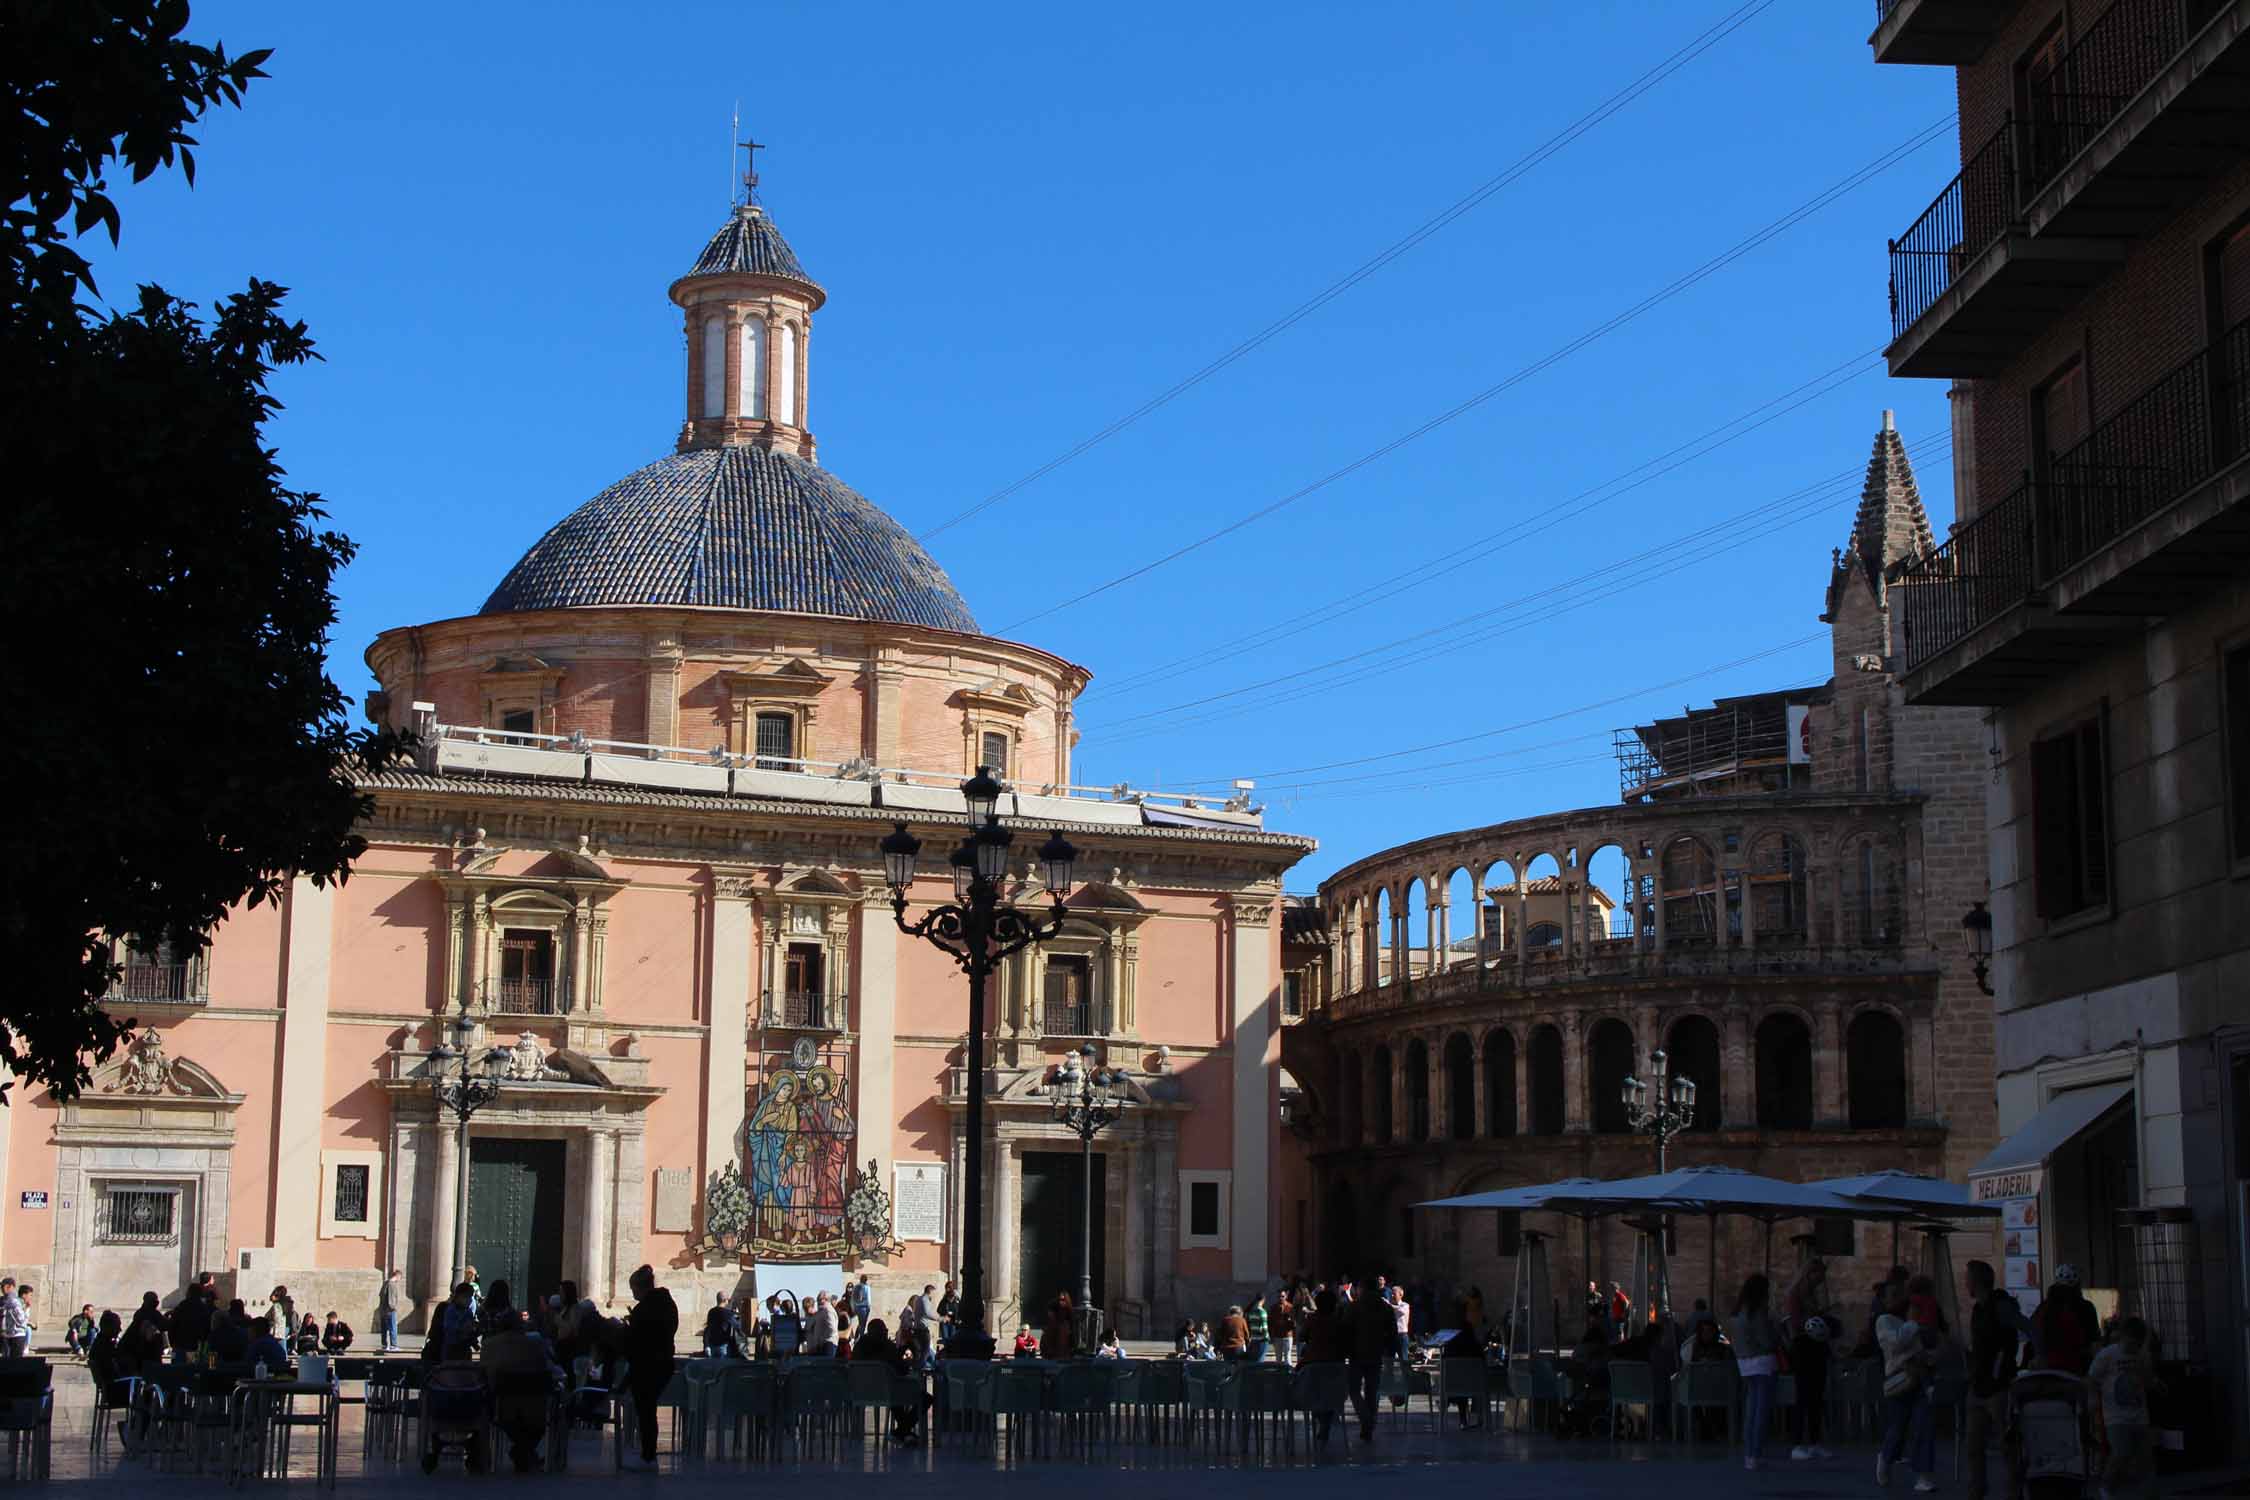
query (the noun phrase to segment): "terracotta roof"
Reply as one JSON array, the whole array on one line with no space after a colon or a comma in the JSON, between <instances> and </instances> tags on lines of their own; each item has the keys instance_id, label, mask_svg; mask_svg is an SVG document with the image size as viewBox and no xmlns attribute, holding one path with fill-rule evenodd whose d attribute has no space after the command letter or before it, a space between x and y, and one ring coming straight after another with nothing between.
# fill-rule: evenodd
<instances>
[{"instance_id":1,"label":"terracotta roof","mask_svg":"<svg viewBox=\"0 0 2250 1500\"><path fill-rule=\"evenodd\" d=\"M847 617L978 633L976 620L946 575L902 526L820 466L796 455L762 447L724 446L680 452L627 475L564 518L525 553L482 606L482 615L599 605L672 605L719 607Z\"/></svg>"}]
</instances>

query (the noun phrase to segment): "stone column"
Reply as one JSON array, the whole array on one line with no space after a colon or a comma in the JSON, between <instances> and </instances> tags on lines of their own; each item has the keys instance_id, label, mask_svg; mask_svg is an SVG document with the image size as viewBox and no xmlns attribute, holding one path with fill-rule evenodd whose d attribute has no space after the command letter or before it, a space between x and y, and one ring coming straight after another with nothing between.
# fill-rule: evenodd
<instances>
[{"instance_id":1,"label":"stone column","mask_svg":"<svg viewBox=\"0 0 2250 1500\"><path fill-rule=\"evenodd\" d=\"M458 1010L462 1003L464 986L468 984L470 916L469 899L466 893L449 893L447 900L447 947L444 1004L448 1011Z\"/></svg>"},{"instance_id":2,"label":"stone column","mask_svg":"<svg viewBox=\"0 0 2250 1500\"><path fill-rule=\"evenodd\" d=\"M1668 936L1667 889L1662 861L1661 857L1653 861L1654 888L1652 897L1655 937L1655 951L1661 954L1668 949Z\"/></svg>"},{"instance_id":3,"label":"stone column","mask_svg":"<svg viewBox=\"0 0 2250 1500\"><path fill-rule=\"evenodd\" d=\"M984 1284L981 1290L987 1309L986 1330L995 1331L1004 1326L997 1316L1002 1304L1015 1299L1018 1223L1020 1192L1013 1140L996 1135L990 1144L986 1180L987 1207L986 1211Z\"/></svg>"},{"instance_id":4,"label":"stone column","mask_svg":"<svg viewBox=\"0 0 2250 1500\"><path fill-rule=\"evenodd\" d=\"M1104 1028L1106 1035L1124 1034L1129 1028L1123 1002L1124 992L1123 938L1114 928L1105 933L1102 949L1104 973Z\"/></svg>"},{"instance_id":5,"label":"stone column","mask_svg":"<svg viewBox=\"0 0 2250 1500\"><path fill-rule=\"evenodd\" d=\"M1528 969L1528 956L1527 935L1529 926L1528 915L1528 879L1519 871L1516 884L1515 947L1518 985L1523 984L1526 980Z\"/></svg>"},{"instance_id":6,"label":"stone column","mask_svg":"<svg viewBox=\"0 0 2250 1500\"><path fill-rule=\"evenodd\" d=\"M1484 1048L1490 1045L1489 1040L1480 1046L1476 1038L1471 1038L1472 1078L1472 1112L1471 1129L1473 1135L1480 1138L1492 1135L1490 1113L1492 1106L1487 1085L1487 1071Z\"/></svg>"},{"instance_id":7,"label":"stone column","mask_svg":"<svg viewBox=\"0 0 2250 1500\"><path fill-rule=\"evenodd\" d=\"M329 1021L335 885L320 887L300 875L290 882L285 905L285 987L278 1058L274 1158L270 1184L277 1271L291 1274L316 1265L322 1181L320 1151L327 1108L326 1041Z\"/></svg>"},{"instance_id":8,"label":"stone column","mask_svg":"<svg viewBox=\"0 0 2250 1500\"><path fill-rule=\"evenodd\" d=\"M740 1135L746 1112L745 1060L748 1048L749 1010L755 1001L754 980L753 882L739 876L715 875L713 880L711 973L708 1025L703 1084L704 1121L701 1174L696 1187L706 1191L713 1176L738 1159Z\"/></svg>"},{"instance_id":9,"label":"stone column","mask_svg":"<svg viewBox=\"0 0 2250 1500\"><path fill-rule=\"evenodd\" d=\"M1277 939L1274 898L1240 894L1231 901L1231 923L1232 1139L1231 1261L1234 1279L1248 1283L1262 1280L1268 1269L1269 1218L1266 1185L1272 1178L1274 1113L1272 1090L1279 1049L1273 1020Z\"/></svg>"},{"instance_id":10,"label":"stone column","mask_svg":"<svg viewBox=\"0 0 2250 1500\"><path fill-rule=\"evenodd\" d=\"M586 1145L586 1178L584 1190L585 1257L584 1280L587 1295L606 1308L614 1299L611 1255L617 1215L612 1184L612 1157L615 1145L615 1132L598 1126L588 1129Z\"/></svg>"},{"instance_id":11,"label":"stone column","mask_svg":"<svg viewBox=\"0 0 2250 1500\"><path fill-rule=\"evenodd\" d=\"M1749 1015L1731 997L1722 1035L1721 1084L1722 1126L1730 1130L1754 1129L1756 1123L1754 1082L1750 1062Z\"/></svg>"},{"instance_id":12,"label":"stone column","mask_svg":"<svg viewBox=\"0 0 2250 1500\"><path fill-rule=\"evenodd\" d=\"M1583 1012L1567 1009L1562 1015L1565 1106L1565 1130L1579 1133L1589 1128L1586 1076L1586 1050Z\"/></svg>"},{"instance_id":13,"label":"stone column","mask_svg":"<svg viewBox=\"0 0 2250 1500\"><path fill-rule=\"evenodd\" d=\"M1562 904L1562 957L1566 970L1571 964L1575 953L1578 935L1576 931L1578 916L1574 903L1578 884L1563 876L1559 881Z\"/></svg>"},{"instance_id":14,"label":"stone column","mask_svg":"<svg viewBox=\"0 0 2250 1500\"><path fill-rule=\"evenodd\" d=\"M1842 1006L1832 1001L1821 1004L1815 1013L1813 1031L1814 1101L1813 1119L1816 1126L1822 1128L1842 1128L1849 1118L1845 1076Z\"/></svg>"},{"instance_id":15,"label":"stone column","mask_svg":"<svg viewBox=\"0 0 2250 1500\"><path fill-rule=\"evenodd\" d=\"M430 1209L431 1234L428 1261L428 1277L423 1294L425 1318L451 1295L459 1173L459 1137L457 1124L449 1117L441 1116L424 1138L431 1141L435 1160L434 1187Z\"/></svg>"},{"instance_id":16,"label":"stone column","mask_svg":"<svg viewBox=\"0 0 2250 1500\"><path fill-rule=\"evenodd\" d=\"M892 1179L896 1032L897 972L900 937L885 893L869 892L858 911L858 995L855 1121L857 1168L873 1158L879 1180L888 1192Z\"/></svg>"},{"instance_id":17,"label":"stone column","mask_svg":"<svg viewBox=\"0 0 2250 1500\"><path fill-rule=\"evenodd\" d=\"M1528 1135L1530 1128L1529 1077L1528 1067L1529 1031L1519 1040L1514 1052L1515 1087L1514 1091L1515 1135Z\"/></svg>"}]
</instances>

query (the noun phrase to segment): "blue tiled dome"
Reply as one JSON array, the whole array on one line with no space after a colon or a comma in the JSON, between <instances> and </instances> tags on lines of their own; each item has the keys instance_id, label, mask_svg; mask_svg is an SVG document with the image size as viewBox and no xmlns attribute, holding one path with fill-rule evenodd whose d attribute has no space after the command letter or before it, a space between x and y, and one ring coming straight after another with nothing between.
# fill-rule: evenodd
<instances>
[{"instance_id":1,"label":"blue tiled dome","mask_svg":"<svg viewBox=\"0 0 2250 1500\"><path fill-rule=\"evenodd\" d=\"M975 619L943 571L898 523L816 464L793 455L753 445L686 450L634 472L571 513L530 548L484 604L481 614L604 605L704 606L839 616L979 633Z\"/></svg>"},{"instance_id":2,"label":"blue tiled dome","mask_svg":"<svg viewBox=\"0 0 2250 1500\"><path fill-rule=\"evenodd\" d=\"M724 226L712 237L686 275L690 277L732 273L768 275L790 279L819 291L769 216L756 205L738 206Z\"/></svg>"}]
</instances>

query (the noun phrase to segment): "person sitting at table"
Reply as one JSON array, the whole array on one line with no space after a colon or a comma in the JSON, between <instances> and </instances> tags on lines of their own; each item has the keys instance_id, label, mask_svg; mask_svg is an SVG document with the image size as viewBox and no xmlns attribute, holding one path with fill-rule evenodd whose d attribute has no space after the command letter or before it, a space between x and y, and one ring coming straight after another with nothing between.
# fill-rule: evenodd
<instances>
[{"instance_id":1,"label":"person sitting at table","mask_svg":"<svg viewBox=\"0 0 2250 1500\"><path fill-rule=\"evenodd\" d=\"M272 1331L269 1323L262 1328L255 1329L247 1344L246 1357L253 1370L262 1363L270 1377L285 1377L291 1372L290 1353Z\"/></svg>"},{"instance_id":2,"label":"person sitting at table","mask_svg":"<svg viewBox=\"0 0 2250 1500\"><path fill-rule=\"evenodd\" d=\"M1097 1360L1122 1360L1124 1356L1115 1328L1104 1331L1093 1357Z\"/></svg>"},{"instance_id":3,"label":"person sitting at table","mask_svg":"<svg viewBox=\"0 0 2250 1500\"><path fill-rule=\"evenodd\" d=\"M322 1329L318 1320L312 1314L307 1313L291 1341L293 1353L317 1353L321 1347Z\"/></svg>"},{"instance_id":4,"label":"person sitting at table","mask_svg":"<svg viewBox=\"0 0 2250 1500\"><path fill-rule=\"evenodd\" d=\"M1441 1358L1447 1361L1472 1360L1482 1363L1485 1355L1485 1346L1466 1305L1466 1299L1454 1303L1452 1319L1456 1331L1441 1347ZM1465 1396L1453 1399L1460 1426L1464 1431L1482 1422L1472 1424L1469 1419L1471 1400Z\"/></svg>"},{"instance_id":5,"label":"person sitting at table","mask_svg":"<svg viewBox=\"0 0 2250 1500\"><path fill-rule=\"evenodd\" d=\"M242 1299L232 1299L225 1311L214 1316L209 1325L206 1341L214 1356L221 1364L238 1364L246 1362L253 1333L266 1331L265 1320L251 1318Z\"/></svg>"},{"instance_id":6,"label":"person sitting at table","mask_svg":"<svg viewBox=\"0 0 2250 1500\"><path fill-rule=\"evenodd\" d=\"M517 1473L538 1473L542 1467L539 1446L547 1431L549 1406L553 1393L564 1377L545 1341L531 1332L525 1314L505 1308L481 1346L480 1361L494 1381L494 1423L509 1440L511 1464Z\"/></svg>"},{"instance_id":7,"label":"person sitting at table","mask_svg":"<svg viewBox=\"0 0 2250 1500\"><path fill-rule=\"evenodd\" d=\"M1211 1326L1207 1320L1198 1324L1190 1343L1189 1359L1209 1360L1217 1357Z\"/></svg>"},{"instance_id":8,"label":"person sitting at table","mask_svg":"<svg viewBox=\"0 0 2250 1500\"><path fill-rule=\"evenodd\" d=\"M892 1340L886 1322L871 1318L862 1334L853 1344L850 1360L879 1364L891 1372L895 1381L917 1376L917 1367L912 1354ZM925 1394L920 1402L894 1405L891 1409L893 1438L903 1446L914 1447L920 1444L918 1432L922 1406L930 1399Z\"/></svg>"},{"instance_id":9,"label":"person sitting at table","mask_svg":"<svg viewBox=\"0 0 2250 1500\"><path fill-rule=\"evenodd\" d=\"M1190 1357L1196 1334L1196 1324L1193 1318L1184 1318L1175 1336L1175 1353L1183 1358Z\"/></svg>"},{"instance_id":10,"label":"person sitting at table","mask_svg":"<svg viewBox=\"0 0 2250 1500\"><path fill-rule=\"evenodd\" d=\"M322 1352L332 1357L343 1353L349 1349L353 1341L354 1333L350 1326L342 1320L333 1309L326 1314L326 1321L320 1332L319 1347Z\"/></svg>"},{"instance_id":11,"label":"person sitting at table","mask_svg":"<svg viewBox=\"0 0 2250 1500\"><path fill-rule=\"evenodd\" d=\"M479 1322L474 1305L474 1287L465 1279L455 1287L452 1296L439 1308L430 1342L437 1352L435 1358L439 1361L467 1360L473 1356L480 1337Z\"/></svg>"}]
</instances>

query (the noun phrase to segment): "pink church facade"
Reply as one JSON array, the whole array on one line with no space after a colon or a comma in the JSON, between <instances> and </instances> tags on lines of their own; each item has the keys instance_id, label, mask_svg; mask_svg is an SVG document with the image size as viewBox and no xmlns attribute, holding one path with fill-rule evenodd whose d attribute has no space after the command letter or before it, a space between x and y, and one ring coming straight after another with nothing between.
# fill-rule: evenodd
<instances>
[{"instance_id":1,"label":"pink church facade","mask_svg":"<svg viewBox=\"0 0 2250 1500\"><path fill-rule=\"evenodd\" d=\"M1053 1121L1047 1085L1067 1051L1130 1069L1132 1104L1094 1147L1096 1299L1128 1334L1151 1333L1298 1267L1285 1225L1303 1168L1278 1127L1283 877L1312 841L1273 831L1249 804L1073 788L1072 705L1090 674L1048 652L984 635L942 571L902 529L816 464L808 420L811 319L825 299L760 208L740 208L671 291L687 328L686 408L676 452L605 490L540 538L477 614L384 632L369 649L371 715L422 736L415 762L369 779L368 849L341 887L294 882L280 905L237 911L193 958L133 953L112 1005L145 1029L73 1103L22 1092L0 1118L0 1265L40 1286L45 1307L126 1306L213 1270L256 1307L273 1284L365 1328L385 1266L398 1267L419 1310L443 1295L460 1229L457 1126L432 1100L437 1048L463 1026L470 1063L500 1088L469 1128L468 1259L523 1300L567 1276L610 1303L644 1260L681 1294L748 1291L759 1262L869 1270L885 1310L949 1272L960 1243L965 1152L985 1151L986 1290L998 1323L1076 1284L1079 1143ZM942 857L966 827L959 782L981 764L1001 770L1019 902L1042 905L1034 849L1056 827L1078 847L1077 881L1061 935L1010 960L989 994L988 1140L964 1138L966 982L944 953L897 930L876 845L900 821L926 842L909 917L951 897ZM870 1183L893 1200L883 1235L842 1234L844 1200ZM747 1227L713 1223L713 1184L733 1168L757 1198Z\"/></svg>"}]
</instances>

